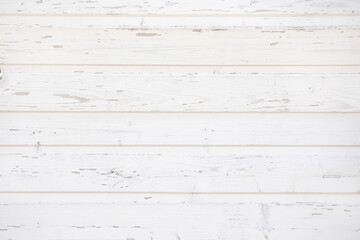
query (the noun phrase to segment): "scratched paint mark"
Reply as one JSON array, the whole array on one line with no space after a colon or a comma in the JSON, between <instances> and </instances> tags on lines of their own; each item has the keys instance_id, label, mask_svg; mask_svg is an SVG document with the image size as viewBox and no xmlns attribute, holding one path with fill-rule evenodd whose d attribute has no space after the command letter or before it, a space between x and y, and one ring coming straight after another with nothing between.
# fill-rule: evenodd
<instances>
[{"instance_id":1,"label":"scratched paint mark","mask_svg":"<svg viewBox=\"0 0 360 240\"><path fill-rule=\"evenodd\" d=\"M261 229L265 239L268 240L269 236L269 234L271 230L268 225L269 225L268 221L270 208L269 206L265 204L261 204L260 207L261 214L263 218L263 225Z\"/></svg>"},{"instance_id":2,"label":"scratched paint mark","mask_svg":"<svg viewBox=\"0 0 360 240\"><path fill-rule=\"evenodd\" d=\"M29 92L16 92L14 93L13 94L13 95L17 95L22 96L29 95Z\"/></svg>"},{"instance_id":3,"label":"scratched paint mark","mask_svg":"<svg viewBox=\"0 0 360 240\"><path fill-rule=\"evenodd\" d=\"M280 44L277 42L271 42L270 45L273 46Z\"/></svg>"},{"instance_id":4,"label":"scratched paint mark","mask_svg":"<svg viewBox=\"0 0 360 240\"><path fill-rule=\"evenodd\" d=\"M135 35L139 36L150 37L157 36L161 36L159 34L155 33L146 33L142 32L144 33L138 33Z\"/></svg>"},{"instance_id":5,"label":"scratched paint mark","mask_svg":"<svg viewBox=\"0 0 360 240\"><path fill-rule=\"evenodd\" d=\"M45 35L41 38L45 39L48 38L52 38L52 35Z\"/></svg>"},{"instance_id":6,"label":"scratched paint mark","mask_svg":"<svg viewBox=\"0 0 360 240\"><path fill-rule=\"evenodd\" d=\"M194 29L191 31L196 32L202 32L202 29Z\"/></svg>"},{"instance_id":7,"label":"scratched paint mark","mask_svg":"<svg viewBox=\"0 0 360 240\"><path fill-rule=\"evenodd\" d=\"M20 228L24 226L25 225L7 225L7 227L18 228Z\"/></svg>"},{"instance_id":8,"label":"scratched paint mark","mask_svg":"<svg viewBox=\"0 0 360 240\"><path fill-rule=\"evenodd\" d=\"M96 171L96 168L81 168L78 170L83 171Z\"/></svg>"},{"instance_id":9,"label":"scratched paint mark","mask_svg":"<svg viewBox=\"0 0 360 240\"><path fill-rule=\"evenodd\" d=\"M63 48L63 46L61 45L53 45L53 48Z\"/></svg>"},{"instance_id":10,"label":"scratched paint mark","mask_svg":"<svg viewBox=\"0 0 360 240\"><path fill-rule=\"evenodd\" d=\"M9 129L9 131L21 131L18 129Z\"/></svg>"},{"instance_id":11,"label":"scratched paint mark","mask_svg":"<svg viewBox=\"0 0 360 240\"><path fill-rule=\"evenodd\" d=\"M89 101L89 99L81 97L69 95L70 94L54 94L54 96L56 96L64 98L74 99L79 101L80 102L85 102Z\"/></svg>"},{"instance_id":12,"label":"scratched paint mark","mask_svg":"<svg viewBox=\"0 0 360 240\"><path fill-rule=\"evenodd\" d=\"M81 226L71 226L74 228L81 229L85 229L85 227Z\"/></svg>"},{"instance_id":13,"label":"scratched paint mark","mask_svg":"<svg viewBox=\"0 0 360 240\"><path fill-rule=\"evenodd\" d=\"M322 178L341 178L341 176L339 175L323 175Z\"/></svg>"},{"instance_id":14,"label":"scratched paint mark","mask_svg":"<svg viewBox=\"0 0 360 240\"><path fill-rule=\"evenodd\" d=\"M288 103L292 101L291 100L287 98L286 99L282 99L282 100L284 103Z\"/></svg>"},{"instance_id":15,"label":"scratched paint mark","mask_svg":"<svg viewBox=\"0 0 360 240\"><path fill-rule=\"evenodd\" d=\"M106 7L104 6L105 9L119 9L127 7L125 6L127 5L122 5L120 6L116 6ZM89 2L93 2L91 1L86 1Z\"/></svg>"}]
</instances>

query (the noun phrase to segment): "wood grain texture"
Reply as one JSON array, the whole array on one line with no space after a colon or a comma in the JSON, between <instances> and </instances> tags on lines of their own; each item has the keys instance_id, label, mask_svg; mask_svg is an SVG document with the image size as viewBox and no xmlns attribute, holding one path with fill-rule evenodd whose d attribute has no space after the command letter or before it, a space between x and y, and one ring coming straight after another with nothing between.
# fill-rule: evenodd
<instances>
[{"instance_id":1,"label":"wood grain texture","mask_svg":"<svg viewBox=\"0 0 360 240\"><path fill-rule=\"evenodd\" d=\"M359 48L360 30L356 29L292 30L275 31L256 29L232 30L223 31L209 30L201 32L183 29L171 30L152 30L94 29L84 28L80 29L8 28L1 28L0 32L2 36L1 40L0 59L0 64L97 64L152 65L280 65L360 65Z\"/></svg>"},{"instance_id":2,"label":"wood grain texture","mask_svg":"<svg viewBox=\"0 0 360 240\"><path fill-rule=\"evenodd\" d=\"M14 113L2 112L0 116L0 145L110 145L114 146L129 145L199 145L203 146L222 145L340 145L348 146L360 145L360 114L237 114L233 113L225 114L165 114L159 113L155 114L139 113L133 114L119 113L99 114L81 113L73 114L55 113L51 114L45 113Z\"/></svg>"},{"instance_id":3,"label":"wood grain texture","mask_svg":"<svg viewBox=\"0 0 360 240\"><path fill-rule=\"evenodd\" d=\"M35 0L0 0L0 239L123 240L338 240L356 240L360 239L360 14L360 2L355 0L277 0L273 1L223 0L194 1L186 0L123 1L109 0Z\"/></svg>"},{"instance_id":4,"label":"wood grain texture","mask_svg":"<svg viewBox=\"0 0 360 240\"><path fill-rule=\"evenodd\" d=\"M332 74L314 75L294 74L290 75L278 74L259 74L208 75L167 76L161 75L138 75L108 74L100 71L95 74L87 74L79 71L71 74L59 72L31 74L18 74L4 72L0 87L0 111L107 111L144 112L148 111L177 112L360 112L360 75L336 75Z\"/></svg>"},{"instance_id":5,"label":"wood grain texture","mask_svg":"<svg viewBox=\"0 0 360 240\"><path fill-rule=\"evenodd\" d=\"M332 28L343 29L360 28L360 16L355 14L342 16L326 15L251 15L247 16L239 15L223 15L219 16L209 15L172 16L154 15L133 15L121 16L107 15L101 16L82 15L81 17L72 15L68 16L46 15L0 15L0 27L15 28L23 27L30 28L34 27L49 28L67 28L71 29L78 28L102 28L143 29L181 29L188 28L200 31L207 29L251 29L258 28L267 30L308 29L321 29Z\"/></svg>"},{"instance_id":6,"label":"wood grain texture","mask_svg":"<svg viewBox=\"0 0 360 240\"><path fill-rule=\"evenodd\" d=\"M332 193L357 193L360 188L360 148L245 148L198 148L170 147L164 148L128 147L118 148L95 148L91 150L87 148L18 148L0 149L0 192L5 191L15 192L19 191L75 192L176 192L202 193L206 192L219 193L260 193L267 192L297 193L301 192L314 193Z\"/></svg>"},{"instance_id":7,"label":"wood grain texture","mask_svg":"<svg viewBox=\"0 0 360 240\"><path fill-rule=\"evenodd\" d=\"M96 65L77 64L79 65L63 64L59 65L55 64L30 64L0 64L1 74L5 81L8 74L42 74L47 75L52 74L51 76L59 74L88 74L92 75L95 74L134 75L176 76L208 75L213 76L233 76L247 74L292 74L302 74L306 79L308 74L360 74L360 65L290 65L286 66L282 65L267 65L227 66L199 65L194 66L188 65L176 65L172 66L156 65L143 65L139 66L133 65L108 65L104 64Z\"/></svg>"},{"instance_id":8,"label":"wood grain texture","mask_svg":"<svg viewBox=\"0 0 360 240\"><path fill-rule=\"evenodd\" d=\"M188 193L153 193L135 192L131 193L117 192L10 192L0 192L0 205L4 206L9 205L34 205L49 204L78 205L84 203L95 203L113 205L126 205L130 204L149 205L159 204L170 205L181 204L186 205L191 204L204 205L208 204L221 205L232 204L230 205L251 204L264 204L275 203L284 205L291 204L311 204L311 203L354 206L359 205L360 198L360 194L347 193L340 193L336 194L332 193L280 193L226 193L198 193L194 192Z\"/></svg>"},{"instance_id":9,"label":"wood grain texture","mask_svg":"<svg viewBox=\"0 0 360 240\"><path fill-rule=\"evenodd\" d=\"M192 14L196 15L207 14L347 14L360 13L360 5L358 1L354 0L343 0L340 2L337 0L312 0L308 1L304 0L299 1L295 0L284 0L270 1L262 0L258 1L236 0L210 0L206 1L174 0L164 1L158 0L150 1L140 0L136 0L121 2L114 0L106 0L102 1L96 0L92 1L70 0L23 1L19 0L14 0L10 1L2 0L0 2L2 6L0 13L11 14L107 14Z\"/></svg>"},{"instance_id":10,"label":"wood grain texture","mask_svg":"<svg viewBox=\"0 0 360 240\"><path fill-rule=\"evenodd\" d=\"M0 209L1 213L0 222L1 235L5 239L23 239L24 234L29 239L110 239L167 239L220 239L239 240L254 239L265 240L290 238L295 239L337 239L354 240L359 238L359 233L360 207L358 203L333 202L329 198L316 202L305 202L299 198L297 202L283 202L278 200L274 202L265 203L241 201L241 198L233 198L224 204L214 204L213 196L207 196L208 203L197 203L197 196L190 196L195 202L189 199L186 203L171 203L165 204L139 203L133 202L127 203L111 202L112 196L108 195L106 203L98 202L93 202L85 195L81 203L67 202L65 197L61 200L33 203L27 203L26 195L20 203L12 204L1 204Z\"/></svg>"}]
</instances>

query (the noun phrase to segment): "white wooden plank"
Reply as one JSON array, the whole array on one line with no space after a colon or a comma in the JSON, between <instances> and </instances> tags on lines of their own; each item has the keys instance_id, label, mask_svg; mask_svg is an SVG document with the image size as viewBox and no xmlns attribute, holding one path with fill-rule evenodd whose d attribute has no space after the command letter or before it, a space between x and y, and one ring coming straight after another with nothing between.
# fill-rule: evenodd
<instances>
[{"instance_id":1,"label":"white wooden plank","mask_svg":"<svg viewBox=\"0 0 360 240\"><path fill-rule=\"evenodd\" d=\"M87 204L128 205L134 204L145 205L172 205L181 204L186 205L190 204L203 205L222 205L261 204L271 204L292 205L298 204L303 205L310 205L316 203L326 205L336 205L359 206L360 194L332 193L289 193L232 193L198 193L194 192L188 193L147 193L139 192L133 193L111 192L10 192L0 192L0 206L11 205L73 205Z\"/></svg>"},{"instance_id":2,"label":"white wooden plank","mask_svg":"<svg viewBox=\"0 0 360 240\"><path fill-rule=\"evenodd\" d=\"M295 30L269 31L258 29L253 29L218 31L211 30L204 31L180 30L150 30L94 29L83 28L79 29L29 28L0 28L1 38L0 60L2 64L111 64L134 65L356 65L360 64L359 45L360 29Z\"/></svg>"},{"instance_id":3,"label":"white wooden plank","mask_svg":"<svg viewBox=\"0 0 360 240\"><path fill-rule=\"evenodd\" d=\"M164 76L212 75L219 76L233 76L245 74L304 74L305 79L307 74L360 74L360 65L352 65L322 66L317 65L299 66L266 65L258 66L208 66L204 65L198 66L185 65L169 66L154 65L150 66L142 65L144 66L106 65L102 64L93 66L89 65L69 65L65 64L61 65L53 65L49 64L45 65L29 64L8 64L4 65L0 65L1 73L6 79L6 75L10 73L39 74L102 74L130 74L145 75L152 74Z\"/></svg>"},{"instance_id":4,"label":"white wooden plank","mask_svg":"<svg viewBox=\"0 0 360 240\"><path fill-rule=\"evenodd\" d=\"M82 204L52 202L29 204L8 204L0 206L1 215L0 220L0 226L2 238L7 239L22 239L26 235L27 239L115 239L167 239L222 239L235 240L257 239L261 240L276 239L335 239L355 240L360 237L359 232L360 208L359 204L334 203L324 197L324 202L290 203L283 204L278 202L268 203L247 203L229 204L199 204L195 203L179 204L145 204L131 203L127 204L94 202L84 197ZM26 195L22 201L26 203ZM61 194L58 198L65 198ZM207 196L209 200L213 196Z\"/></svg>"},{"instance_id":5,"label":"white wooden plank","mask_svg":"<svg viewBox=\"0 0 360 240\"><path fill-rule=\"evenodd\" d=\"M0 0L2 7L0 13L11 14L192 14L196 15L211 14L306 14L351 14L360 12L360 5L358 1L354 0L303 0L299 1L295 0L281 0L271 1L261 0L257 1L237 0L214 0L202 1L180 0L171 0L167 1L157 0L150 1L140 0L136 0L121 2L114 0L95 0L91 1L71 0L41 0L37 1L7 0Z\"/></svg>"},{"instance_id":6,"label":"white wooden plank","mask_svg":"<svg viewBox=\"0 0 360 240\"><path fill-rule=\"evenodd\" d=\"M174 28L178 29L191 28L197 31L208 29L248 29L255 28L279 30L290 29L313 29L336 28L340 29L355 28L360 28L360 15L346 15L342 16L334 15L264 15L251 15L245 16L231 15L213 16L215 15L193 16L160 16L152 15L118 16L111 15L103 16L93 16L85 15L81 17L77 16L37 15L39 16L29 15L22 16L16 15L0 15L0 27L16 28L20 27L63 28L104 28L143 29L168 29Z\"/></svg>"},{"instance_id":7,"label":"white wooden plank","mask_svg":"<svg viewBox=\"0 0 360 240\"><path fill-rule=\"evenodd\" d=\"M109 113L105 114L77 113L72 114L68 113L17 113L1 112L0 117L0 145L109 145L113 146L130 145L198 145L204 146L219 145L338 145L352 146L360 144L360 114L238 114L234 113L222 114L201 113L197 114L167 114L159 113L155 114L139 113Z\"/></svg>"},{"instance_id":8,"label":"white wooden plank","mask_svg":"<svg viewBox=\"0 0 360 240\"><path fill-rule=\"evenodd\" d=\"M97 148L89 151L85 148L62 148L42 149L20 148L0 149L0 191L18 192L16 191L83 192L177 192L202 193L207 192L227 193L234 192L238 193L259 192L316 192L357 193L360 188L360 148L214 148L209 149L193 148L128 148Z\"/></svg>"},{"instance_id":9,"label":"white wooden plank","mask_svg":"<svg viewBox=\"0 0 360 240\"><path fill-rule=\"evenodd\" d=\"M264 75L209 76L177 76L104 74L102 71L97 74L89 74L79 73L65 74L60 72L33 74L17 74L4 72L1 86L0 99L0 110L5 111L123 111L153 111L176 112L360 112L360 75L302 75Z\"/></svg>"}]
</instances>

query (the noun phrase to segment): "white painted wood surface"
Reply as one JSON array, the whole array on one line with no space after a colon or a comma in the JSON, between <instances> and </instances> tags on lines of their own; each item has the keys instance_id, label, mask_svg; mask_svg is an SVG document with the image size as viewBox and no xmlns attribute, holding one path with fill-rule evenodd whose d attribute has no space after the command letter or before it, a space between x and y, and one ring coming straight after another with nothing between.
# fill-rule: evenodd
<instances>
[{"instance_id":1,"label":"white painted wood surface","mask_svg":"<svg viewBox=\"0 0 360 240\"><path fill-rule=\"evenodd\" d=\"M224 0L192 1L188 0L120 1L40 0L36 1L0 0L0 239L29 240L61 239L188 240L283 240L291 239L338 240L360 240L360 2L355 0L286 0L266 1Z\"/></svg>"},{"instance_id":2,"label":"white painted wood surface","mask_svg":"<svg viewBox=\"0 0 360 240\"><path fill-rule=\"evenodd\" d=\"M50 0L30 1L14 0L10 1L6 0L0 0L3 6L0 13L11 14L106 14L167 14L171 15L176 14L192 14L196 15L209 14L304 14L349 14L360 13L360 5L358 1L354 0L324 0L312 0L308 1L304 0L279 0L273 1L261 0L257 1L239 0L213 0L203 1L181 0L171 0L167 1L157 0L152 1L136 0L121 2L114 0L106 0L102 1L98 0L91 1L71 0Z\"/></svg>"},{"instance_id":3,"label":"white painted wood surface","mask_svg":"<svg viewBox=\"0 0 360 240\"><path fill-rule=\"evenodd\" d=\"M139 111L184 112L204 112L208 111L217 112L360 112L360 74L257 74L197 75L176 76L156 74L137 75L133 74L109 74L102 70L96 73L87 74L78 70L71 73L17 73L5 72L2 86L3 90L0 94L0 110L6 111L114 111L135 112Z\"/></svg>"},{"instance_id":4,"label":"white painted wood surface","mask_svg":"<svg viewBox=\"0 0 360 240\"><path fill-rule=\"evenodd\" d=\"M126 65L360 65L359 51L360 29L281 30L250 29L228 30L216 29L200 31L195 29L143 30L83 28L76 29L64 28L0 28L2 36L0 43L3 47L0 50L0 63L15 64L88 64L95 65L99 64Z\"/></svg>"},{"instance_id":5,"label":"white painted wood surface","mask_svg":"<svg viewBox=\"0 0 360 240\"><path fill-rule=\"evenodd\" d=\"M360 148L355 148L277 147L210 147L206 148L196 147L135 147L110 147L96 148L89 152L86 147L78 148L49 147L42 149L12 147L0 154L1 169L0 174L4 179L0 184L0 191L9 191L13 192L22 191L31 192L35 185L37 191L57 192L66 191L79 192L83 191L96 192L179 192L243 193L248 192L266 193L273 192L294 193L309 192L357 193L360 186L360 175L358 170L360 166ZM38 181L44 183L37 186Z\"/></svg>"},{"instance_id":6,"label":"white painted wood surface","mask_svg":"<svg viewBox=\"0 0 360 240\"><path fill-rule=\"evenodd\" d=\"M98 202L63 203L63 200L31 204L24 202L18 204L4 205L0 206L3 218L0 219L1 233L5 238L22 238L25 234L28 238L37 239L47 235L50 239L171 239L257 239L261 240L270 239L281 239L289 237L300 240L304 237L311 239L343 239L350 240L359 238L358 224L360 208L358 203L344 203L336 204L323 197L323 202L296 202L284 203L280 201L271 203L243 203L239 197L234 201L226 197L222 199L236 203L217 204L211 201L212 196L206 196L211 203L192 203L191 200L180 204L158 202L145 204L131 203L106 203ZM147 199L151 196L142 196ZM16 217L21 214L22 218Z\"/></svg>"},{"instance_id":7,"label":"white painted wood surface","mask_svg":"<svg viewBox=\"0 0 360 240\"><path fill-rule=\"evenodd\" d=\"M330 28L345 29L358 28L360 24L360 17L358 14L340 15L292 15L250 15L218 15L215 17L212 15L190 15L186 16L180 15L97 15L81 15L81 17L72 15L46 15L42 14L35 17L33 15L13 14L0 15L0 27L30 27L53 28L111 28L134 29L182 29L191 28L198 32L204 29L212 30L213 29L250 29L259 28L279 30L292 29L323 29Z\"/></svg>"},{"instance_id":8,"label":"white painted wood surface","mask_svg":"<svg viewBox=\"0 0 360 240\"><path fill-rule=\"evenodd\" d=\"M246 146L250 145L289 146L360 146L360 114L241 114L231 113L225 114L203 113L194 114L168 113L77 113L11 113L0 113L0 145L26 145L30 146L49 145L78 145L82 146L93 145L125 146L129 145L136 146L174 146L178 145L189 146Z\"/></svg>"},{"instance_id":9,"label":"white painted wood surface","mask_svg":"<svg viewBox=\"0 0 360 240\"><path fill-rule=\"evenodd\" d=\"M51 73L54 77L58 74L92 74L125 75L153 75L179 76L198 75L215 76L251 74L253 75L258 74L304 74L305 78L309 74L324 74L323 76L330 74L360 74L360 65L305 65L265 65L227 66L201 65L202 66L182 65L173 66L151 65L138 66L134 65L98 65L94 66L83 64L72 65L64 64L60 65L48 64L36 64L26 63L24 64L12 64L2 65L3 74L2 72L3 79L2 84L8 83L6 76L9 74L34 74L36 73L47 74Z\"/></svg>"}]
</instances>

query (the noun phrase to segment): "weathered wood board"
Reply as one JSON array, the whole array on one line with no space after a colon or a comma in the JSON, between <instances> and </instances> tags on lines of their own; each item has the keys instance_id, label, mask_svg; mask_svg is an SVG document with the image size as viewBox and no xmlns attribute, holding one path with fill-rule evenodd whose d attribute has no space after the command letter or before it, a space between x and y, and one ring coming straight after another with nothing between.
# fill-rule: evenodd
<instances>
[{"instance_id":1,"label":"weathered wood board","mask_svg":"<svg viewBox=\"0 0 360 240\"><path fill-rule=\"evenodd\" d=\"M121 2L114 0L95 0L91 1L71 0L50 0L28 1L14 0L10 1L2 0L2 8L0 13L7 14L73 14L77 15L82 14L167 14L171 15L176 14L188 14L197 15L212 14L216 15L221 14L249 14L340 14L356 14L360 13L360 5L358 1L354 0L328 0L324 1L318 0L303 0L299 1L295 0L281 0L273 1L261 0L257 1L237 0L210 0L206 1L174 0L164 1L158 0L150 1L140 0L136 0Z\"/></svg>"},{"instance_id":2,"label":"weathered wood board","mask_svg":"<svg viewBox=\"0 0 360 240\"><path fill-rule=\"evenodd\" d=\"M191 29L145 30L82 28L75 29L65 28L0 28L1 39L0 64L83 64L98 65L106 64L119 65L254 65L360 65L359 51L360 29L281 30L245 29L220 31L216 29L200 31Z\"/></svg>"},{"instance_id":3,"label":"weathered wood board","mask_svg":"<svg viewBox=\"0 0 360 240\"><path fill-rule=\"evenodd\" d=\"M202 113L195 114L167 113L72 113L15 113L1 112L0 117L0 145L5 146L11 145L16 146L26 145L31 146L51 145L68 146L74 145L87 146L99 146L103 145L114 146L175 146L179 145L188 146L246 146L250 145L311 146L360 146L360 114L240 114L232 113L224 114Z\"/></svg>"},{"instance_id":4,"label":"weathered wood board","mask_svg":"<svg viewBox=\"0 0 360 240\"><path fill-rule=\"evenodd\" d=\"M319 193L357 193L360 188L360 148L335 148L301 147L284 148L278 147L224 147L220 148L180 147L106 147L89 150L85 147L81 148L44 147L36 148L12 147L0 151L0 162L2 162L0 187L0 191L24 191L28 192L37 191L57 192L62 191L79 192L83 191L98 192L183 192L202 193L206 192L221 193L267 193L271 192L294 193L308 192Z\"/></svg>"},{"instance_id":5,"label":"weathered wood board","mask_svg":"<svg viewBox=\"0 0 360 240\"><path fill-rule=\"evenodd\" d=\"M209 111L214 112L360 112L360 74L354 74L258 74L196 75L176 76L156 74L147 75L106 73L101 71L91 74L76 70L72 73L35 73L31 74L6 72L3 76L0 95L0 111L111 111L134 112L205 112Z\"/></svg>"},{"instance_id":6,"label":"weathered wood board","mask_svg":"<svg viewBox=\"0 0 360 240\"><path fill-rule=\"evenodd\" d=\"M0 226L2 238L22 239L25 235L31 239L87 239L91 240L104 239L157 239L161 240L174 239L221 239L236 240L257 239L261 240L290 238L300 240L304 238L311 239L339 239L352 240L360 237L359 231L360 209L359 196L347 196L337 199L332 196L317 196L310 198L299 194L297 199L290 196L286 198L269 196L254 200L246 197L230 195L219 197L215 195L198 196L194 195L171 195L165 196L140 194L115 196L111 195L84 194L80 195L69 194L57 195L56 199L40 193L35 197L27 195L24 200L17 200L25 194L14 195L6 195L0 202L5 203L0 205Z\"/></svg>"}]
</instances>

